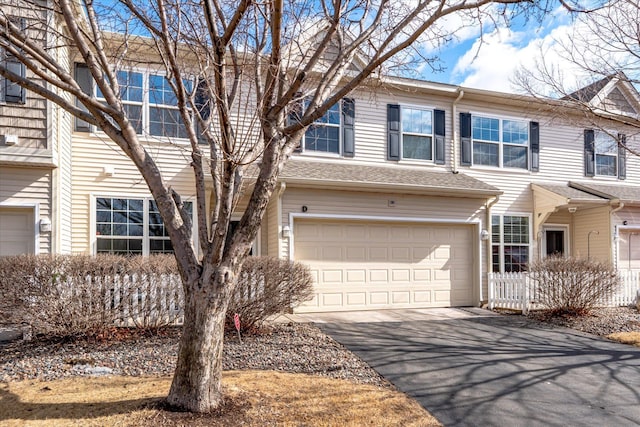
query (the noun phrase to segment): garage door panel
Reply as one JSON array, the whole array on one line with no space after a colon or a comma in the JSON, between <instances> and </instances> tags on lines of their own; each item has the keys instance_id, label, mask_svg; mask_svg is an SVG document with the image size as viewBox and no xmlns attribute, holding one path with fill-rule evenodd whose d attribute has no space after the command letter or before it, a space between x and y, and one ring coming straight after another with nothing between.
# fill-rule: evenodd
<instances>
[{"instance_id":1,"label":"garage door panel","mask_svg":"<svg viewBox=\"0 0 640 427\"><path fill-rule=\"evenodd\" d=\"M344 222L325 220L297 220L294 224L294 250L295 258L311 266L315 284L317 296L298 311L324 311L376 308L428 307L472 304L473 262L472 227L463 225L442 225L386 223Z\"/></svg>"}]
</instances>

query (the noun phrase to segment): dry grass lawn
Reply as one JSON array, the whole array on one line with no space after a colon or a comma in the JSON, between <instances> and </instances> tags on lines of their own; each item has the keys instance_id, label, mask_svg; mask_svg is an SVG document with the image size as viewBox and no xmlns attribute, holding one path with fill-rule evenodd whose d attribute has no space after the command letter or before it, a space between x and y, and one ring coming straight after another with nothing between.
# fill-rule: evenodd
<instances>
[{"instance_id":1,"label":"dry grass lawn","mask_svg":"<svg viewBox=\"0 0 640 427\"><path fill-rule=\"evenodd\" d=\"M224 373L223 382L227 398L224 408L216 415L197 415L167 411L162 405L162 398L169 390L170 378L112 377L90 378L72 378L49 382L27 381L0 384L0 425L5 426L211 426L270 426L439 426L438 421L415 402L399 392L374 386L356 384L346 381L306 375L265 371L233 371Z\"/></svg>"},{"instance_id":2,"label":"dry grass lawn","mask_svg":"<svg viewBox=\"0 0 640 427\"><path fill-rule=\"evenodd\" d=\"M640 347L640 332L635 331L633 332L620 332L611 334L607 336L607 338L625 344L630 344L635 346Z\"/></svg>"}]
</instances>

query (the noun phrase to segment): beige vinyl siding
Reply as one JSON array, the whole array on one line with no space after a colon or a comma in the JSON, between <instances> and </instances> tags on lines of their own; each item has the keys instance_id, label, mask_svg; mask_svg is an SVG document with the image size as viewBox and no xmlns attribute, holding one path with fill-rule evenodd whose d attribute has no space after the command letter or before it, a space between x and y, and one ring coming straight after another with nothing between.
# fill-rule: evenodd
<instances>
[{"instance_id":1,"label":"beige vinyl siding","mask_svg":"<svg viewBox=\"0 0 640 427\"><path fill-rule=\"evenodd\" d=\"M610 226L610 208L607 206L592 209L578 210L574 215L574 223L572 240L573 254L579 257L587 257L589 253L591 258L603 261L612 261L612 253L611 246L613 241ZM590 239L588 237L589 231L597 231L598 233L592 233ZM591 242L588 248L588 241Z\"/></svg>"},{"instance_id":2,"label":"beige vinyl siding","mask_svg":"<svg viewBox=\"0 0 640 427\"><path fill-rule=\"evenodd\" d=\"M266 244L266 249L265 254L274 257L281 257L278 250L279 244L279 235L278 212L279 197L276 191L267 207L267 211L263 220L263 224L266 224L267 236L263 244Z\"/></svg>"},{"instance_id":3,"label":"beige vinyl siding","mask_svg":"<svg viewBox=\"0 0 640 427\"><path fill-rule=\"evenodd\" d=\"M2 165L0 168L0 204L8 206L31 205L37 205L39 212L39 218L36 218L36 222L43 218L51 218L51 171L49 170L34 168L19 168ZM47 253L51 252L51 232L40 233L39 244L39 253Z\"/></svg>"},{"instance_id":4,"label":"beige vinyl siding","mask_svg":"<svg viewBox=\"0 0 640 427\"><path fill-rule=\"evenodd\" d=\"M307 206L307 213L315 215L355 215L365 217L390 217L401 218L442 219L454 221L465 221L484 220L483 199L441 197L367 192L328 190L312 189L288 186L283 195L281 224L291 226L289 222L289 213L302 213L302 206ZM282 254L289 254L288 244L284 238ZM393 207L388 206L390 199L396 203Z\"/></svg>"},{"instance_id":5,"label":"beige vinyl siding","mask_svg":"<svg viewBox=\"0 0 640 427\"><path fill-rule=\"evenodd\" d=\"M91 230L91 196L107 196L128 197L137 196L146 197L150 196L149 189L138 171L121 149L103 135L97 136L74 133L72 159L73 164L72 217L72 252L77 253L94 253L90 245L93 230ZM148 154L154 158L164 177L166 185L170 186L180 194L184 201L195 197L195 188L189 155L184 146L161 143L148 144ZM102 173L105 166L113 167L114 175L110 177Z\"/></svg>"}]
</instances>

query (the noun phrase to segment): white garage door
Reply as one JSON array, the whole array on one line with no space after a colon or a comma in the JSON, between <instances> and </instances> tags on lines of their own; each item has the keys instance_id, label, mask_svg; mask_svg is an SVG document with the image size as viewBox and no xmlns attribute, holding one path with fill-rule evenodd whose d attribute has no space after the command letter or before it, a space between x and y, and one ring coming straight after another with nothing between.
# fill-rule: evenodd
<instances>
[{"instance_id":1,"label":"white garage door","mask_svg":"<svg viewBox=\"0 0 640 427\"><path fill-rule=\"evenodd\" d=\"M0 207L0 256L16 255L20 254L35 253L34 211L32 208L14 208Z\"/></svg>"},{"instance_id":2,"label":"white garage door","mask_svg":"<svg viewBox=\"0 0 640 427\"><path fill-rule=\"evenodd\" d=\"M340 311L385 308L414 308L473 305L473 227L466 225L434 225L378 222L374 223L296 219L294 223L294 258L310 266L316 285L314 299L297 308L297 312Z\"/></svg>"}]
</instances>

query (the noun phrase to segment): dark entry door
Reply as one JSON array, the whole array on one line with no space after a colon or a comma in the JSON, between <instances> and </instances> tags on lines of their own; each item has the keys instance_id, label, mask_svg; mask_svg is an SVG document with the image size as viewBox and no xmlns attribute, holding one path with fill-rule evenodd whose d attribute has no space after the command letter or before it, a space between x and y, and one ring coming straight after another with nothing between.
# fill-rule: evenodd
<instances>
[{"instance_id":1,"label":"dark entry door","mask_svg":"<svg viewBox=\"0 0 640 427\"><path fill-rule=\"evenodd\" d=\"M546 230L546 255L565 255L564 238L564 230Z\"/></svg>"}]
</instances>

